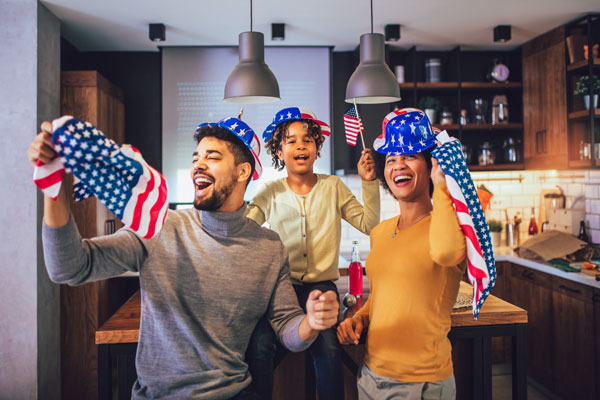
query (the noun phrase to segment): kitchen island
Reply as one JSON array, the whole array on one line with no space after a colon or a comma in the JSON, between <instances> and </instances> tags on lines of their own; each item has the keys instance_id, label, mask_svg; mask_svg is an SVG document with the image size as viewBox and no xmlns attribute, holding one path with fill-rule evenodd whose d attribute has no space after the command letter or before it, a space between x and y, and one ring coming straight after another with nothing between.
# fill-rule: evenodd
<instances>
[{"instance_id":1,"label":"kitchen island","mask_svg":"<svg viewBox=\"0 0 600 400\"><path fill-rule=\"evenodd\" d=\"M452 329L448 337L459 351L452 353L456 368L458 398L491 399L491 337L506 336L511 338L512 348L513 399L526 399L525 327L528 319L526 311L494 296L490 296L482 308L478 320L474 320L471 309L461 309L452 313ZM140 293L138 290L96 333L96 343L98 347L98 376L99 400L111 398L113 385L112 366L115 359L117 367L117 379L116 384L120 399L130 397L132 384L135 380L135 353L139 336L140 306ZM315 399L314 380L310 359L305 351L301 353L287 353L275 370L274 398L299 399ZM355 374L364 352L364 344L356 346L343 346L345 353L344 361L347 368L345 372L346 390L346 399L356 398ZM347 290L347 277L342 277L337 282L340 298ZM471 286L463 282L460 291L472 292ZM365 276L365 295L368 295L368 281Z\"/></svg>"}]
</instances>

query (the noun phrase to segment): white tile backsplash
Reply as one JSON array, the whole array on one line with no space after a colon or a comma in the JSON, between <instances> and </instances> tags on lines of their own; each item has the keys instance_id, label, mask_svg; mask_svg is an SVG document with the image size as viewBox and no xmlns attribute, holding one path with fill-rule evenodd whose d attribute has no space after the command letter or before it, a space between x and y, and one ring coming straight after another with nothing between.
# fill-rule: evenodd
<instances>
[{"instance_id":1,"label":"white tile backsplash","mask_svg":"<svg viewBox=\"0 0 600 400\"><path fill-rule=\"evenodd\" d=\"M544 171L494 171L486 172L480 171L472 172L472 177L476 185L483 184L492 192L493 196L486 211L487 218L505 221L505 209L511 220L518 211L523 221L520 227L521 237L527 237L527 230L531 213L531 207L535 207L536 219L539 228L541 224L539 213L540 197L541 191L545 189L556 189L557 184L561 188L566 197L566 207L585 208L591 238L594 243L600 243L600 170L578 171L565 171L548 170ZM361 249L368 250L369 246L368 236L364 235L352 227L342 231L342 248L348 247L347 252L351 251L351 240L359 240ZM398 204L392 196L380 188L381 196L381 220L387 219L398 215L399 211ZM360 177L356 175L345 175L344 181L357 198L362 202Z\"/></svg>"}]
</instances>

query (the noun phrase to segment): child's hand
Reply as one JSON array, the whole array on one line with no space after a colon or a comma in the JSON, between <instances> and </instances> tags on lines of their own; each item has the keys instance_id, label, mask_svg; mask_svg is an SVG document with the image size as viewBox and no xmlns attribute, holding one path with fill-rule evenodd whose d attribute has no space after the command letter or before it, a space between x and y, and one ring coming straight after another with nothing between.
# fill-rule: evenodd
<instances>
[{"instance_id":1,"label":"child's hand","mask_svg":"<svg viewBox=\"0 0 600 400\"><path fill-rule=\"evenodd\" d=\"M433 157L432 156L432 161L431 178L434 184L440 183L441 182L445 182L445 175L437 160Z\"/></svg>"},{"instance_id":2,"label":"child's hand","mask_svg":"<svg viewBox=\"0 0 600 400\"><path fill-rule=\"evenodd\" d=\"M372 181L376 178L375 171L375 166L374 161L371 155L371 150L367 148L368 149L363 149L361 157L357 165L358 173L362 180L367 181Z\"/></svg>"}]
</instances>

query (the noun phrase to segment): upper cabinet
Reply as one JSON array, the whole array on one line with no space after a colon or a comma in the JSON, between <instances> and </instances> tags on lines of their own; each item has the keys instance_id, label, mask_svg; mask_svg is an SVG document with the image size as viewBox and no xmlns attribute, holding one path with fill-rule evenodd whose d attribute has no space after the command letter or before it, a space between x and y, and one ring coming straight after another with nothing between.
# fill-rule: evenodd
<instances>
[{"instance_id":1,"label":"upper cabinet","mask_svg":"<svg viewBox=\"0 0 600 400\"><path fill-rule=\"evenodd\" d=\"M399 83L401 91L402 100L390 107L417 107L425 110L433 124L461 140L466 159L471 170L522 169L524 165L522 159L523 129L521 67L521 55L519 50L511 51L467 51L458 47L450 51L444 52L419 51L414 48L407 51L393 51L389 53L389 64L400 78L402 74L398 72L398 67L404 71L404 82Z\"/></svg>"},{"instance_id":2,"label":"upper cabinet","mask_svg":"<svg viewBox=\"0 0 600 400\"><path fill-rule=\"evenodd\" d=\"M523 62L524 142L525 168L530 169L563 169L568 167L567 144L565 62L564 28L561 27L525 44L522 49Z\"/></svg>"},{"instance_id":3,"label":"upper cabinet","mask_svg":"<svg viewBox=\"0 0 600 400\"><path fill-rule=\"evenodd\" d=\"M600 62L596 51L593 57L587 57L587 48L597 49L600 42L600 14L589 14L543 35L524 45L522 49L523 54L524 149L526 169L557 169L590 168L598 166L600 134L598 130L600 112L593 105L593 96L589 96L592 100L592 107L585 105L583 94L600 92L600 81L594 86L595 79L588 76L600 77ZM585 76L578 86L581 76Z\"/></svg>"}]
</instances>

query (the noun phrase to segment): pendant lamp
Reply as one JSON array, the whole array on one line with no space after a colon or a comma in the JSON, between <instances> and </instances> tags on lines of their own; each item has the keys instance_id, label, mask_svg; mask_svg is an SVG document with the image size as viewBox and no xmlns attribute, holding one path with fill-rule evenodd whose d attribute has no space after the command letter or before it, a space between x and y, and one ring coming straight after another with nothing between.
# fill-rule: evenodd
<instances>
[{"instance_id":1,"label":"pendant lamp","mask_svg":"<svg viewBox=\"0 0 600 400\"><path fill-rule=\"evenodd\" d=\"M264 61L264 36L261 32L252 32L252 0L250 0L250 32L243 32L239 34L239 62L229 76L226 83L224 93L224 100L228 102L248 104L270 102L280 100L280 95L278 83L274 75L267 65Z\"/></svg>"},{"instance_id":2,"label":"pendant lamp","mask_svg":"<svg viewBox=\"0 0 600 400\"><path fill-rule=\"evenodd\" d=\"M349 79L346 90L346 102L351 103L355 102L359 104L374 104L395 102L401 100L399 86L397 80L385 61L385 38L383 34L373 33L373 6L371 1L371 33L363 34L360 38L360 63Z\"/></svg>"}]
</instances>

